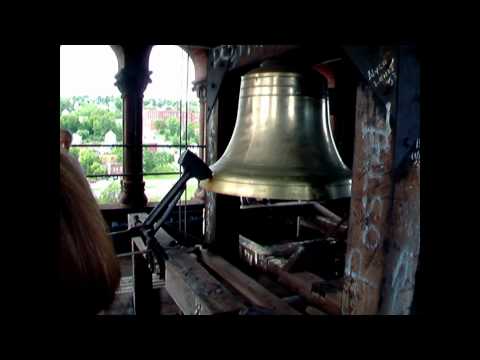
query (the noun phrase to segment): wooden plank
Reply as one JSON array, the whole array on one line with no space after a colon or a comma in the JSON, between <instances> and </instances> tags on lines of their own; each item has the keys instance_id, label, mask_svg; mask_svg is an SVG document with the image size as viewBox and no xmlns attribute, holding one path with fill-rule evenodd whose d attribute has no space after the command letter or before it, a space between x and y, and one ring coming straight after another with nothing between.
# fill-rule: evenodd
<instances>
[{"instance_id":1,"label":"wooden plank","mask_svg":"<svg viewBox=\"0 0 480 360\"><path fill-rule=\"evenodd\" d=\"M306 313L310 315L324 315L322 316L328 315L328 314L314 307L310 306L308 306L305 310Z\"/></svg>"},{"instance_id":2,"label":"wooden plank","mask_svg":"<svg viewBox=\"0 0 480 360\"><path fill-rule=\"evenodd\" d=\"M385 279L383 287L383 299L380 313L385 314L409 314L413 298L415 281L415 276L418 262L420 247L420 171L419 164L411 167L407 176L398 182L395 187L392 217L392 224L391 239L385 259Z\"/></svg>"},{"instance_id":3,"label":"wooden plank","mask_svg":"<svg viewBox=\"0 0 480 360\"><path fill-rule=\"evenodd\" d=\"M301 219L299 224L304 227L310 228L321 232L326 235L332 233L332 235L337 234L346 235L348 228L346 224L343 224L339 226L337 225L339 224L325 217L320 216L316 216L313 220Z\"/></svg>"},{"instance_id":4,"label":"wooden plank","mask_svg":"<svg viewBox=\"0 0 480 360\"><path fill-rule=\"evenodd\" d=\"M352 184L352 195L345 267L345 283L342 304L342 313L347 314L377 314L380 302L382 281L384 274L384 248L389 228L388 219L392 201L392 177L391 173L393 160L393 142L390 124L390 109L382 105L375 97L372 89L365 84L361 84L358 89L357 96L357 106L355 138L355 149Z\"/></svg>"},{"instance_id":5,"label":"wooden plank","mask_svg":"<svg viewBox=\"0 0 480 360\"><path fill-rule=\"evenodd\" d=\"M289 288L293 291L301 295L310 303L320 308L330 315L341 315L341 292L329 294L323 296L313 291L314 284L324 283L326 281L315 274L308 272L288 273L273 263L269 262L268 267L268 271L278 275L278 281Z\"/></svg>"},{"instance_id":6,"label":"wooden plank","mask_svg":"<svg viewBox=\"0 0 480 360\"><path fill-rule=\"evenodd\" d=\"M301 314L286 303L286 302L276 296L254 280L233 266L222 258L204 250L202 253L202 261L210 268L227 282L241 294L247 298L253 305L267 308L274 311L275 314L280 315L299 315Z\"/></svg>"},{"instance_id":7,"label":"wooden plank","mask_svg":"<svg viewBox=\"0 0 480 360\"><path fill-rule=\"evenodd\" d=\"M165 263L166 267L165 280L165 288L184 314L192 315L195 314L207 315L237 312L244 308L243 304L232 295L231 292L215 279L190 255L169 245L175 239L169 235L166 231L161 228L157 231L155 237L168 254L169 258ZM143 222L148 215L145 213L135 213L128 216L130 227L135 225L136 218ZM132 238L139 249L146 248L141 238Z\"/></svg>"},{"instance_id":8,"label":"wooden plank","mask_svg":"<svg viewBox=\"0 0 480 360\"><path fill-rule=\"evenodd\" d=\"M174 253L169 252L169 259L166 263L166 288L168 292L185 315L207 315L237 313L246 307L240 301L235 298L233 294L211 275L190 255L179 251Z\"/></svg>"},{"instance_id":9,"label":"wooden plank","mask_svg":"<svg viewBox=\"0 0 480 360\"><path fill-rule=\"evenodd\" d=\"M331 220L336 223L340 222L342 220L341 217L331 211L324 206L317 202L312 202L313 205L317 211Z\"/></svg>"}]
</instances>

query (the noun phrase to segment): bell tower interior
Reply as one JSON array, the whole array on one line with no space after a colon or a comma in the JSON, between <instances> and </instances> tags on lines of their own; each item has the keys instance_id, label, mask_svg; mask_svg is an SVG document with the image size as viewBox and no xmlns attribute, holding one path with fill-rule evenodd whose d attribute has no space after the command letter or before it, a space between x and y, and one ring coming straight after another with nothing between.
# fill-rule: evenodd
<instances>
[{"instance_id":1,"label":"bell tower interior","mask_svg":"<svg viewBox=\"0 0 480 360\"><path fill-rule=\"evenodd\" d=\"M111 232L116 254L122 258L123 284L112 307L104 314L261 315L339 315L412 314L420 250L420 214L419 105L420 73L416 44L381 46L307 45L181 45L195 65L195 73L190 80L199 95L202 151L195 154L212 173L198 180L195 199L184 202L179 193L150 204L145 198L141 176L132 180L125 174L123 190L130 202L119 205L102 205L101 210ZM142 122L141 99L149 78L148 57L152 47L113 45L116 56L122 59L117 77L127 111L122 112L126 140L124 155L130 169L141 169L142 154L134 148L143 142L135 137ZM150 221L156 233L148 236L140 230L129 232ZM168 255L163 258L150 248L152 241ZM191 171L182 162L180 155L181 176ZM183 154L192 148L185 146L179 150Z\"/></svg>"}]
</instances>

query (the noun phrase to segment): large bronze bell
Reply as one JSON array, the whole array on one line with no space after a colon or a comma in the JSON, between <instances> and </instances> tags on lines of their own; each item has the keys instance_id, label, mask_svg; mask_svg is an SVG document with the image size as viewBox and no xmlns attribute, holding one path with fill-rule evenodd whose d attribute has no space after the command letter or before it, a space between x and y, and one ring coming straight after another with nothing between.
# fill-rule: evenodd
<instances>
[{"instance_id":1,"label":"large bronze bell","mask_svg":"<svg viewBox=\"0 0 480 360\"><path fill-rule=\"evenodd\" d=\"M315 71L293 70L284 66L270 65L266 64L242 76L238 110L236 123L232 137L223 155L212 167L213 178L201 182L201 186L208 191L225 194L257 198L306 200L339 199L351 196L351 172L342 161L335 145L330 125L328 109L327 87L325 78Z\"/></svg>"}]
</instances>

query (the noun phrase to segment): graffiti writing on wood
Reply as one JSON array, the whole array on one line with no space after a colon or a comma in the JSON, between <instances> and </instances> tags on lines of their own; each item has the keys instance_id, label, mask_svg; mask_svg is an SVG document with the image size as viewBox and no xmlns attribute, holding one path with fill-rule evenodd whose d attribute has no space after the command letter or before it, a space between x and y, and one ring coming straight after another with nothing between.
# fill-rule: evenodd
<instances>
[{"instance_id":1,"label":"graffiti writing on wood","mask_svg":"<svg viewBox=\"0 0 480 360\"><path fill-rule=\"evenodd\" d=\"M385 194L381 192L380 188L388 171L385 161L391 147L391 136L392 132L390 122L391 102L386 102L386 114L384 122L376 116L372 125L369 120L362 123L361 131L365 152L363 157L363 163L358 164L365 170L363 177L361 204L362 212L362 228L360 232L360 245L351 248L346 258L345 271L345 289L344 293L345 299L342 303L342 312L351 313L359 310L359 303L370 304L370 300L375 298L371 291L363 291L361 286L367 286L371 289L380 289L380 283L368 271L368 267L372 262L365 263L364 259L369 258L382 243L382 231L380 227L384 221L384 213L387 209L384 205ZM367 308L372 307L368 304Z\"/></svg>"},{"instance_id":2,"label":"graffiti writing on wood","mask_svg":"<svg viewBox=\"0 0 480 360\"><path fill-rule=\"evenodd\" d=\"M346 276L356 280L359 280L365 283L374 288L378 288L377 284L372 283L368 278L361 274L360 270L361 271L363 263L363 259L362 254L358 248L352 248L346 260L345 273ZM359 270L354 272L354 268Z\"/></svg>"},{"instance_id":3,"label":"graffiti writing on wood","mask_svg":"<svg viewBox=\"0 0 480 360\"><path fill-rule=\"evenodd\" d=\"M390 284L393 290L393 294L392 298L396 299L399 291L408 287L414 283L414 278L414 254L410 251L405 248L397 259L393 272L392 280Z\"/></svg>"},{"instance_id":4,"label":"graffiti writing on wood","mask_svg":"<svg viewBox=\"0 0 480 360\"><path fill-rule=\"evenodd\" d=\"M395 59L391 58L390 60L385 59L379 64L375 67L368 70L367 73L368 80L372 83L375 88L379 87L380 85L389 86L393 86L395 82L396 78L395 65Z\"/></svg>"},{"instance_id":5,"label":"graffiti writing on wood","mask_svg":"<svg viewBox=\"0 0 480 360\"><path fill-rule=\"evenodd\" d=\"M412 161L413 165L418 167L420 164L420 138L418 138L416 142L416 146L415 149L410 156L410 160Z\"/></svg>"},{"instance_id":6,"label":"graffiti writing on wood","mask_svg":"<svg viewBox=\"0 0 480 360\"><path fill-rule=\"evenodd\" d=\"M390 150L390 138L391 134L390 117L391 102L386 103L386 119L384 127L370 126L366 126L362 128L362 137L367 140L364 168L366 169L366 173L364 177L362 203L365 214L365 218L362 231L362 243L368 250L373 251L380 245L381 235L376 223L381 217L383 210L383 197L379 195L369 195L368 188L371 183L375 182L379 184L385 175L385 167L382 159L384 154Z\"/></svg>"}]
</instances>

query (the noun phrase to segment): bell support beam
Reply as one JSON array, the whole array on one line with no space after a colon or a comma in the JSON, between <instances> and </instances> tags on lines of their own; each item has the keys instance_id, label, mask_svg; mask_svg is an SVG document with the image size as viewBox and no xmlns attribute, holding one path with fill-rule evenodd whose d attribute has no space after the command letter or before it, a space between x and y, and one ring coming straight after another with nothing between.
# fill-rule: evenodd
<instances>
[{"instance_id":1,"label":"bell support beam","mask_svg":"<svg viewBox=\"0 0 480 360\"><path fill-rule=\"evenodd\" d=\"M240 213L240 201L238 197L219 194L207 191L205 199L205 245L210 249L225 257L228 260L232 260L238 254L238 226L236 220ZM218 99L215 103L211 115L207 119L207 141L206 164L211 165L217 161L225 150L232 135L235 124L238 101L238 94L240 86L240 78L227 75L223 81L226 86L222 87L220 95Z\"/></svg>"},{"instance_id":2,"label":"bell support beam","mask_svg":"<svg viewBox=\"0 0 480 360\"><path fill-rule=\"evenodd\" d=\"M420 69L418 49L414 43L405 45L376 47L358 46L343 46L345 53L356 67L377 98L386 106L390 103L390 120L394 135L394 145L395 151L393 161L393 169L395 177L401 177L406 175L415 155L419 151L420 127Z\"/></svg>"},{"instance_id":3,"label":"bell support beam","mask_svg":"<svg viewBox=\"0 0 480 360\"><path fill-rule=\"evenodd\" d=\"M405 126L417 122L413 127L419 127L418 99L419 79L418 64L414 64L408 49L391 51L384 49L369 49L370 53L390 54L370 66L365 65L366 77L359 85L357 91L355 145L353 166L352 193L342 304L342 314L409 314L411 310L420 248L420 165L418 148L407 154L397 144ZM399 159L406 156L408 161L403 162L402 177L398 176ZM388 67L393 63L399 63L398 67Z\"/></svg>"}]
</instances>

